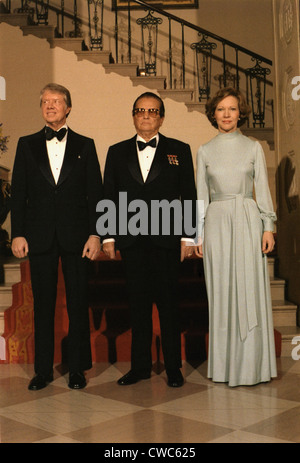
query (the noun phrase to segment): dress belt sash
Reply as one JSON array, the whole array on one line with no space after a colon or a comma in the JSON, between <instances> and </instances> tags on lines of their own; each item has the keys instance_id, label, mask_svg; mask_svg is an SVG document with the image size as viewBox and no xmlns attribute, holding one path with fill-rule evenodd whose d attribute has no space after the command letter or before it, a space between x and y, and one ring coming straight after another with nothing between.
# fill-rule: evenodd
<instances>
[{"instance_id":1,"label":"dress belt sash","mask_svg":"<svg viewBox=\"0 0 300 463\"><path fill-rule=\"evenodd\" d=\"M253 282L254 278L254 267L252 269L250 281L246 282L245 253L244 230L244 199L253 199L253 194L211 194L211 201L218 201L235 200L235 218L234 222L235 234L236 275L237 287L237 295L238 311L240 334L242 342L246 339L248 329L250 330L258 325L256 310L255 291ZM248 261L252 261L253 255L251 251ZM252 267L251 262L247 262L247 266ZM251 228L249 231L251 237Z\"/></svg>"}]
</instances>

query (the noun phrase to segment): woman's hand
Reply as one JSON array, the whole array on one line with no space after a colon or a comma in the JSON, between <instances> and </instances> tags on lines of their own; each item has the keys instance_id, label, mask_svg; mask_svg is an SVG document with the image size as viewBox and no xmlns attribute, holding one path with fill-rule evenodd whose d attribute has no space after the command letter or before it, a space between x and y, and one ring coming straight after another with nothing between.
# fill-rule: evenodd
<instances>
[{"instance_id":1,"label":"woman's hand","mask_svg":"<svg viewBox=\"0 0 300 463\"><path fill-rule=\"evenodd\" d=\"M268 231L266 231L263 233L262 242L262 252L265 254L272 252L274 248L275 244L274 236L272 232Z\"/></svg>"}]
</instances>

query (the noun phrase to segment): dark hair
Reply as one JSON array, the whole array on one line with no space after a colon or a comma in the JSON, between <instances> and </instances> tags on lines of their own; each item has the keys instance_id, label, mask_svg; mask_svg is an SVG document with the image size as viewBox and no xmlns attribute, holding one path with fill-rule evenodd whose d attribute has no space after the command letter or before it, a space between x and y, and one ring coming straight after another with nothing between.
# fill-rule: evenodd
<instances>
[{"instance_id":1,"label":"dark hair","mask_svg":"<svg viewBox=\"0 0 300 463\"><path fill-rule=\"evenodd\" d=\"M142 94L134 101L132 113L134 116L134 111L136 107L137 102L142 98L154 98L159 101L160 105L160 117L164 117L165 115L165 109L163 101L157 94L150 92L146 92Z\"/></svg>"},{"instance_id":2,"label":"dark hair","mask_svg":"<svg viewBox=\"0 0 300 463\"><path fill-rule=\"evenodd\" d=\"M233 96L233 97L237 98L238 102L239 110L240 114L238 122L238 127L242 126L248 118L251 111L251 109L246 100L243 94L238 90L231 87L226 87L221 89L216 93L214 97L207 101L205 108L206 110L206 115L209 120L214 127L219 128L214 117L217 105L225 98L229 96Z\"/></svg>"},{"instance_id":3,"label":"dark hair","mask_svg":"<svg viewBox=\"0 0 300 463\"><path fill-rule=\"evenodd\" d=\"M53 83L49 83L41 90L40 95L40 106L42 102L42 97L45 92L48 91L56 93L59 93L63 95L65 102L68 108L71 108L72 106L71 96L69 90L63 86L59 84Z\"/></svg>"}]
</instances>

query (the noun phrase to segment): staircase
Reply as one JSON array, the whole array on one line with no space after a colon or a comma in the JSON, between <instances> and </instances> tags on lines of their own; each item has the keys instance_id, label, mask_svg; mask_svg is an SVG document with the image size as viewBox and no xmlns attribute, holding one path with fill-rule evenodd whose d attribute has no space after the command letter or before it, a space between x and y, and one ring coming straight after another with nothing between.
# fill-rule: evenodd
<instances>
[{"instance_id":1,"label":"staircase","mask_svg":"<svg viewBox=\"0 0 300 463\"><path fill-rule=\"evenodd\" d=\"M276 257L271 257L268 259L271 288L272 307L274 327L281 335L282 342L281 347L281 355L284 357L290 357L293 348L292 339L300 334L300 329L297 325L297 306L286 300L286 282L276 276L276 266L277 262Z\"/></svg>"},{"instance_id":2,"label":"staircase","mask_svg":"<svg viewBox=\"0 0 300 463\"><path fill-rule=\"evenodd\" d=\"M6 358L6 344L4 339L2 336L5 330L5 311L12 306L13 298L13 285L21 281L20 260L13 257L1 258L0 271L2 275L0 286L0 362Z\"/></svg>"},{"instance_id":3,"label":"staircase","mask_svg":"<svg viewBox=\"0 0 300 463\"><path fill-rule=\"evenodd\" d=\"M163 98L170 97L177 101L186 103L190 110L197 110L204 112L205 103L197 103L193 102L194 90L167 90L167 76L138 76L138 64L122 63L114 63L110 51L95 51L86 49L82 50L85 46L82 38L74 38L70 37L56 38L55 33L56 27L48 25L34 25L30 24L31 20L29 14L15 13L0 13L0 22L5 22L13 26L19 26L25 35L33 35L37 37L46 39L52 48L56 47L60 47L68 51L72 51L76 54L78 61L88 60L94 63L103 65L107 73L115 72L120 75L130 77L134 86L142 85L150 89L157 90Z\"/></svg>"},{"instance_id":4,"label":"staircase","mask_svg":"<svg viewBox=\"0 0 300 463\"><path fill-rule=\"evenodd\" d=\"M189 110L204 112L205 101L209 93L214 93L220 86L233 85L239 81L239 86L248 97L253 109L252 117L254 125L263 128L268 122L265 100L270 105L270 94L258 88L262 85L272 91L272 83L266 78L270 73L271 60L187 21L164 10L141 0L133 0L129 9L115 8L109 13L110 7L116 3L108 1L109 6L94 2L88 2L88 13L83 7L80 18L74 1L74 11L67 11L62 1L61 5L35 0L35 6L21 2L21 8L14 8L19 3L15 1L5 3L10 5L9 9L4 6L4 2L0 2L0 20L12 25L18 25L25 35L32 35L47 39L51 47L61 47L76 54L79 60L87 59L95 63L102 64L107 72L115 72L121 75L130 77L134 85L142 85L156 90L162 97L185 103ZM104 37L109 43L110 51L103 51ZM139 10L138 17L148 12L145 17L137 19L134 10L137 6ZM159 33L161 51L157 52L157 37ZM142 30L142 39L137 39L137 28ZM203 38L198 43L192 43L197 35ZM92 13L89 6L94 3L95 8ZM103 24L104 15L106 26L104 31ZM49 26L48 21L57 23ZM141 64L131 63L138 60ZM69 27L73 29L66 32Z\"/></svg>"},{"instance_id":5,"label":"staircase","mask_svg":"<svg viewBox=\"0 0 300 463\"><path fill-rule=\"evenodd\" d=\"M3 281L0 285L0 336L4 331L4 314L6 309L12 305L12 286L17 283L21 280L20 265L20 260L14 257L10 257L5 259L5 263L2 264Z\"/></svg>"}]
</instances>

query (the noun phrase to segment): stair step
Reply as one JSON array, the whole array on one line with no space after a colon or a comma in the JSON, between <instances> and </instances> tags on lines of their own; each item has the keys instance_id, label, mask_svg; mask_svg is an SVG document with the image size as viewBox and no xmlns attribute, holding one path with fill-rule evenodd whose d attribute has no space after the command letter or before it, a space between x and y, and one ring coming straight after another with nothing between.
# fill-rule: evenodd
<instances>
[{"instance_id":1,"label":"stair step","mask_svg":"<svg viewBox=\"0 0 300 463\"><path fill-rule=\"evenodd\" d=\"M0 296L1 306L7 306L7 307L11 306L12 302L12 284L10 283L5 283L0 285Z\"/></svg>"},{"instance_id":2,"label":"stair step","mask_svg":"<svg viewBox=\"0 0 300 463\"><path fill-rule=\"evenodd\" d=\"M243 134L249 137L253 137L260 140L265 141L267 141L271 150L274 150L274 128L272 127L257 128L246 127L246 124L245 126L240 128Z\"/></svg>"},{"instance_id":3,"label":"stair step","mask_svg":"<svg viewBox=\"0 0 300 463\"><path fill-rule=\"evenodd\" d=\"M0 337L4 332L4 314L6 310L9 307L7 306L0 306Z\"/></svg>"},{"instance_id":4,"label":"stair step","mask_svg":"<svg viewBox=\"0 0 300 463\"><path fill-rule=\"evenodd\" d=\"M4 314L7 309L11 307L13 298L12 293L12 285L21 281L21 263L23 259L18 259L12 256L5 258L5 263L2 264L3 268L4 278L4 282L0 286L0 337L4 330Z\"/></svg>"},{"instance_id":5,"label":"stair step","mask_svg":"<svg viewBox=\"0 0 300 463\"><path fill-rule=\"evenodd\" d=\"M21 281L21 274L20 263L8 263L3 265L4 271L4 279L5 283L16 283L20 281Z\"/></svg>"},{"instance_id":6,"label":"stair step","mask_svg":"<svg viewBox=\"0 0 300 463\"><path fill-rule=\"evenodd\" d=\"M193 93L195 92L191 89L168 89L164 90L159 90L159 95L160 93L161 98L170 98L176 101L181 102L187 103L192 102L193 98Z\"/></svg>"},{"instance_id":7,"label":"stair step","mask_svg":"<svg viewBox=\"0 0 300 463\"><path fill-rule=\"evenodd\" d=\"M82 50L82 46L83 38L54 38L54 36L48 38L48 42L50 43L51 48L55 48L57 46L62 48L68 51L81 52Z\"/></svg>"},{"instance_id":8,"label":"stair step","mask_svg":"<svg viewBox=\"0 0 300 463\"><path fill-rule=\"evenodd\" d=\"M20 27L23 32L24 35L33 35L40 38L50 39L54 38L55 34L55 28L54 26L44 25L38 25L40 26L34 25L25 25L27 26L22 26Z\"/></svg>"},{"instance_id":9,"label":"stair step","mask_svg":"<svg viewBox=\"0 0 300 463\"><path fill-rule=\"evenodd\" d=\"M189 102L184 104L187 106L189 112L193 111L197 111L203 113L201 114L205 114L205 104L207 103L197 102Z\"/></svg>"},{"instance_id":10,"label":"stair step","mask_svg":"<svg viewBox=\"0 0 300 463\"><path fill-rule=\"evenodd\" d=\"M297 306L293 304L288 301L282 300L272 300L272 306L273 318L275 327L280 326L291 326L295 327L297 322Z\"/></svg>"},{"instance_id":11,"label":"stair step","mask_svg":"<svg viewBox=\"0 0 300 463\"><path fill-rule=\"evenodd\" d=\"M7 13L8 14L3 13L5 14L0 14L0 22L4 22L12 26L16 26L21 27L26 26L32 24L32 20L28 14L26 13L15 13L17 14Z\"/></svg>"},{"instance_id":12,"label":"stair step","mask_svg":"<svg viewBox=\"0 0 300 463\"><path fill-rule=\"evenodd\" d=\"M107 51L93 51L87 50L89 51L74 51L77 56L79 61L86 59L94 63L99 64L107 64L110 62L111 52Z\"/></svg>"},{"instance_id":13,"label":"stair step","mask_svg":"<svg viewBox=\"0 0 300 463\"><path fill-rule=\"evenodd\" d=\"M285 298L285 287L286 283L285 280L283 280L279 278L273 277L270 278L271 294L272 300L284 300Z\"/></svg>"},{"instance_id":14,"label":"stair step","mask_svg":"<svg viewBox=\"0 0 300 463\"><path fill-rule=\"evenodd\" d=\"M270 258L269 256L268 261L268 266L269 276L270 278L274 278L275 276L275 263L276 259L274 258Z\"/></svg>"},{"instance_id":15,"label":"stair step","mask_svg":"<svg viewBox=\"0 0 300 463\"><path fill-rule=\"evenodd\" d=\"M120 75L128 77L137 77L138 68L138 64L116 63L111 63L107 64L103 64L106 73L114 72Z\"/></svg>"},{"instance_id":16,"label":"stair step","mask_svg":"<svg viewBox=\"0 0 300 463\"><path fill-rule=\"evenodd\" d=\"M134 86L138 86L141 85L149 88L158 90L158 91L162 90L166 88L166 82L167 78L162 76L163 77L155 76L139 76L137 77L131 77Z\"/></svg>"},{"instance_id":17,"label":"stair step","mask_svg":"<svg viewBox=\"0 0 300 463\"><path fill-rule=\"evenodd\" d=\"M294 326L278 326L277 325L276 330L280 332L282 339L282 349L281 356L284 357L291 357L292 359L292 353L295 348L296 347L300 345L300 327ZM300 356L300 346L298 350L297 348L298 355ZM294 338L299 336L299 340L295 339ZM294 344L292 343L293 339L294 339Z\"/></svg>"}]
</instances>

